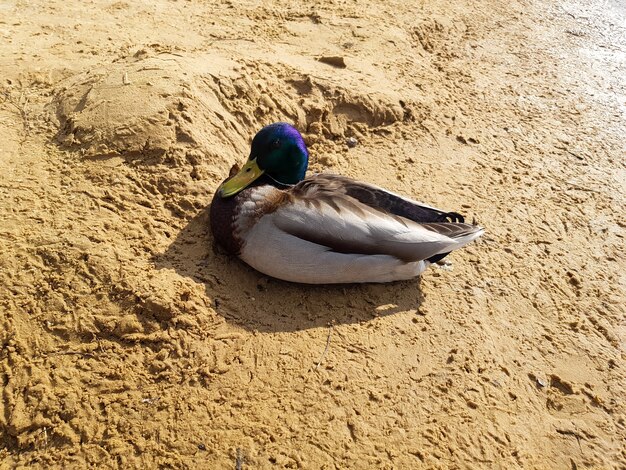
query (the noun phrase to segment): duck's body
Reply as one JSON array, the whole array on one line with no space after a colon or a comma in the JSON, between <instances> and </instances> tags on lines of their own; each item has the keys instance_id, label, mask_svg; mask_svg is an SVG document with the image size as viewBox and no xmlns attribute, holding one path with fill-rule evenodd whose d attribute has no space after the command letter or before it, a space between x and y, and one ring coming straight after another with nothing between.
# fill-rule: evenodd
<instances>
[{"instance_id":1,"label":"duck's body","mask_svg":"<svg viewBox=\"0 0 626 470\"><path fill-rule=\"evenodd\" d=\"M284 178L278 181L260 165L272 167L272 161L258 154L267 142L281 146L280 139L258 138L264 132L272 137L286 125L281 123L266 127L254 139L252 156L240 173L223 184L214 197L211 208L211 224L216 241L229 252L237 255L250 266L267 275L288 281L315 284L340 283L385 282L414 278L421 274L429 265L480 236L484 229L463 222L463 217L456 213L442 211L392 193L381 188L336 175L321 174L305 178L302 170L288 182ZM297 153L307 152L303 142L298 142ZM289 126L287 138L295 138L294 129ZM300 182L288 184L295 179Z\"/></svg>"}]
</instances>

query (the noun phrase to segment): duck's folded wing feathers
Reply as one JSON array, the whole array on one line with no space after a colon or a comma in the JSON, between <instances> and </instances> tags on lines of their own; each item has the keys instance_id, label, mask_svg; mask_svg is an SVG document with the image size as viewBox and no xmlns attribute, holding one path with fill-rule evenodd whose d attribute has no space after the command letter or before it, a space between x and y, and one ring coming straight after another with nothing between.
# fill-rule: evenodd
<instances>
[{"instance_id":1,"label":"duck's folded wing feathers","mask_svg":"<svg viewBox=\"0 0 626 470\"><path fill-rule=\"evenodd\" d=\"M326 247L330 250L341 253L364 254L383 254L392 256L407 262L425 260L437 254L449 252L462 246L482 234L482 229L468 224L443 222L420 224L408 219L373 208L345 194L320 192L313 197L294 197L289 204L283 205L270 215L273 223L278 229L304 240Z\"/></svg>"},{"instance_id":2,"label":"duck's folded wing feathers","mask_svg":"<svg viewBox=\"0 0 626 470\"><path fill-rule=\"evenodd\" d=\"M377 186L351 179L343 176L331 174L316 174L304 180L293 189L303 194L312 193L340 193L349 196L370 207L379 209L395 215L400 216L419 223L450 222L464 222L464 217L460 214L439 209L420 202L409 199Z\"/></svg>"}]
</instances>

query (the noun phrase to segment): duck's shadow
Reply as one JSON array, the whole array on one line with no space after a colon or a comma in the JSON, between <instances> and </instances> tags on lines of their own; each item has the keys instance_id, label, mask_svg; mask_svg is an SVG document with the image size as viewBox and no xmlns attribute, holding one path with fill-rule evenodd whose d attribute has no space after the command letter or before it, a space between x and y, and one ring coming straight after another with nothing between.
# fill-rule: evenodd
<instances>
[{"instance_id":1,"label":"duck's shadow","mask_svg":"<svg viewBox=\"0 0 626 470\"><path fill-rule=\"evenodd\" d=\"M180 275L204 284L207 295L211 300L217 313L226 319L247 329L266 332L281 332L301 330L335 324L363 323L381 316L418 309L421 301L419 279L385 284L311 285L296 284L269 278L251 268L236 258L221 253L214 245L209 223L209 206L188 222L165 252L154 256L153 261L157 269L173 269Z\"/></svg>"}]
</instances>

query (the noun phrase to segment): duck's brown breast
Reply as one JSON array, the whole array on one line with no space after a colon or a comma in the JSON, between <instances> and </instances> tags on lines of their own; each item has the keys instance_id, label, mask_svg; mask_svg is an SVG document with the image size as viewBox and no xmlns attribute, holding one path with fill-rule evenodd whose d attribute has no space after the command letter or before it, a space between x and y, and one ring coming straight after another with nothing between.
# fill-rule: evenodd
<instances>
[{"instance_id":1,"label":"duck's brown breast","mask_svg":"<svg viewBox=\"0 0 626 470\"><path fill-rule=\"evenodd\" d=\"M215 241L225 249L228 253L238 255L241 249L241 240L237 239L234 234L234 228L235 218L240 204L244 196L243 192L228 198L223 198L216 193L213 198L210 209L210 222L211 228Z\"/></svg>"},{"instance_id":2,"label":"duck's brown breast","mask_svg":"<svg viewBox=\"0 0 626 470\"><path fill-rule=\"evenodd\" d=\"M271 185L260 182L243 190L235 196L223 198L216 193L211 204L210 217L212 231L215 239L229 253L239 255L244 244L247 233L262 217L275 211L281 206L290 202L292 198L288 191L281 190Z\"/></svg>"}]
</instances>

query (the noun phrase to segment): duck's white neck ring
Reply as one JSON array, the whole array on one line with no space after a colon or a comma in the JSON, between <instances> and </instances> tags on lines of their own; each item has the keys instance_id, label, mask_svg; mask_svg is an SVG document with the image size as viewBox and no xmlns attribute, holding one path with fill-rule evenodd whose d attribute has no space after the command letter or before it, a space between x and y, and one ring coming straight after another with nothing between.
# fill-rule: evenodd
<instances>
[{"instance_id":1,"label":"duck's white neck ring","mask_svg":"<svg viewBox=\"0 0 626 470\"><path fill-rule=\"evenodd\" d=\"M265 176L273 182L280 186L287 188L295 186L294 184L289 184L281 182L270 176L269 174L265 173L264 176Z\"/></svg>"}]
</instances>

